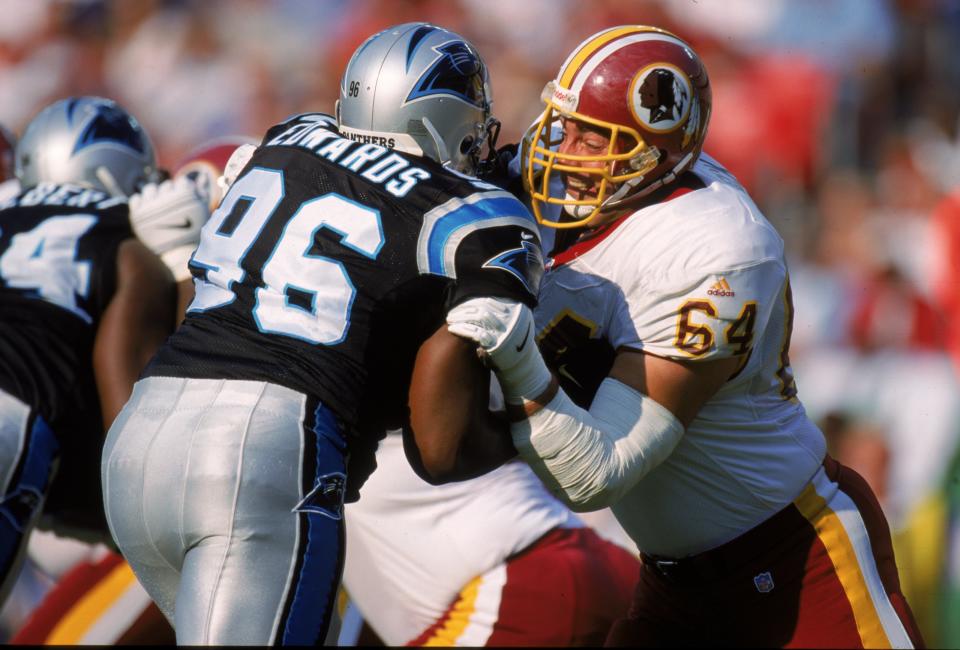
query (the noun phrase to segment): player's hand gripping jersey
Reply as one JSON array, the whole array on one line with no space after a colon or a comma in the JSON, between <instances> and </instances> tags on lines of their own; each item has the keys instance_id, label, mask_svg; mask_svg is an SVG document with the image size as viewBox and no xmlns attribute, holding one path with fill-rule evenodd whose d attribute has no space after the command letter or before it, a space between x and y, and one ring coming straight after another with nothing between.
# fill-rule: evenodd
<instances>
[{"instance_id":1,"label":"player's hand gripping jersey","mask_svg":"<svg viewBox=\"0 0 960 650\"><path fill-rule=\"evenodd\" d=\"M316 113L300 115L271 129L204 228L190 264L197 292L182 326L147 368L146 375L271 381L318 398L341 419L350 433L369 432L368 446L388 427L403 424L410 373L419 345L440 326L449 307L477 295L501 296L533 304L542 271L542 259L534 220L518 200L495 187L451 171L430 160L340 136L332 117ZM350 441L352 467L360 455L360 439ZM351 476L358 486L363 476Z\"/></svg>"}]
</instances>

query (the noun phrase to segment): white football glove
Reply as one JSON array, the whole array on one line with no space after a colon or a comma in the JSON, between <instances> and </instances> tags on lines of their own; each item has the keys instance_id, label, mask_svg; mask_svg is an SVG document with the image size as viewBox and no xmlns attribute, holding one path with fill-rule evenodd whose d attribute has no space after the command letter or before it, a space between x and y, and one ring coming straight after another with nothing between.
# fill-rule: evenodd
<instances>
[{"instance_id":1,"label":"white football glove","mask_svg":"<svg viewBox=\"0 0 960 650\"><path fill-rule=\"evenodd\" d=\"M140 192L130 197L129 202L130 221L135 234L145 245L159 255L170 269L177 281L189 278L190 274L187 264L191 255L199 243L201 229L209 216L209 199L191 178L185 176L172 180L146 184Z\"/></svg>"},{"instance_id":2,"label":"white football glove","mask_svg":"<svg viewBox=\"0 0 960 650\"><path fill-rule=\"evenodd\" d=\"M451 309L447 316L448 330L453 334L475 341L495 370L507 403L522 404L525 399L530 400L542 394L549 386L552 376L541 355L535 341L534 319L530 308L519 302L499 298L484 297L471 299Z\"/></svg>"}]
</instances>

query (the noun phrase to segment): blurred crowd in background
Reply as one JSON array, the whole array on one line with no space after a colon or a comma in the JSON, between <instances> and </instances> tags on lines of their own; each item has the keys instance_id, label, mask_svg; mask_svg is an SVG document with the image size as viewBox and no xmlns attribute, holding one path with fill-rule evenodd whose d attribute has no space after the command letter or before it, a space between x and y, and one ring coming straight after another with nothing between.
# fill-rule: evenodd
<instances>
[{"instance_id":1,"label":"blurred crowd in background","mask_svg":"<svg viewBox=\"0 0 960 650\"><path fill-rule=\"evenodd\" d=\"M903 585L931 647L960 647L960 378L960 3L948 0L231 0L0 0L0 124L18 134L40 107L63 96L83 94L112 97L137 116L152 137L162 164L172 169L196 144L231 133L258 137L285 116L308 110L333 111L341 72L350 54L367 36L392 24L423 19L459 32L474 43L490 67L497 116L503 121L501 143L516 142L540 111L540 93L570 51L586 37L610 25L637 23L666 27L691 43L706 63L713 88L714 109L705 149L738 176L787 242L796 312L790 352L802 401L824 428L832 454L864 474L881 499L895 535Z\"/></svg>"}]
</instances>

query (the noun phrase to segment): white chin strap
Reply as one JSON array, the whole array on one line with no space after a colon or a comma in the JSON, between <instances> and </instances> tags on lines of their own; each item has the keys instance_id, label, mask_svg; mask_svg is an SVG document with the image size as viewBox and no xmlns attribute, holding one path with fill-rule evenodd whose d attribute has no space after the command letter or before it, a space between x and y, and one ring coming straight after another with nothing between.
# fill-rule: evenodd
<instances>
[{"instance_id":1,"label":"white chin strap","mask_svg":"<svg viewBox=\"0 0 960 650\"><path fill-rule=\"evenodd\" d=\"M649 185L636 192L631 193L632 189L643 180L643 176L628 180L624 183L608 198L601 204L604 210L615 208L627 200L633 200L645 196L675 180L677 176L689 167L694 154L690 152L675 165L672 170Z\"/></svg>"}]
</instances>

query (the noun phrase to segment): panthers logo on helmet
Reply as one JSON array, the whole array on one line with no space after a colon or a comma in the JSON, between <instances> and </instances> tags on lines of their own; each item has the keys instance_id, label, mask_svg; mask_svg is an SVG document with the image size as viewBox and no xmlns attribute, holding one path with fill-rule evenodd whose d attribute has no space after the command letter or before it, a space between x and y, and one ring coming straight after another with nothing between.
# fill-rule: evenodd
<instances>
[{"instance_id":1,"label":"panthers logo on helmet","mask_svg":"<svg viewBox=\"0 0 960 650\"><path fill-rule=\"evenodd\" d=\"M662 63L645 68L638 73L630 85L630 106L635 116L644 126L652 131L662 133L673 131L685 121L690 110L692 93L690 81L680 68Z\"/></svg>"},{"instance_id":2,"label":"panthers logo on helmet","mask_svg":"<svg viewBox=\"0 0 960 650\"><path fill-rule=\"evenodd\" d=\"M146 149L143 139L142 132L127 114L113 106L105 104L95 106L95 113L77 139L73 150L74 154L88 146L104 141L109 141L127 146L138 153L143 153ZM68 120L72 122L74 117L73 113L79 101L75 99L70 101L66 109Z\"/></svg>"},{"instance_id":3,"label":"panthers logo on helmet","mask_svg":"<svg viewBox=\"0 0 960 650\"><path fill-rule=\"evenodd\" d=\"M485 107L486 95L484 91L484 65L470 45L463 41L454 40L432 48L440 55L415 84L407 98L406 103L431 95L449 95L481 108Z\"/></svg>"}]
</instances>

